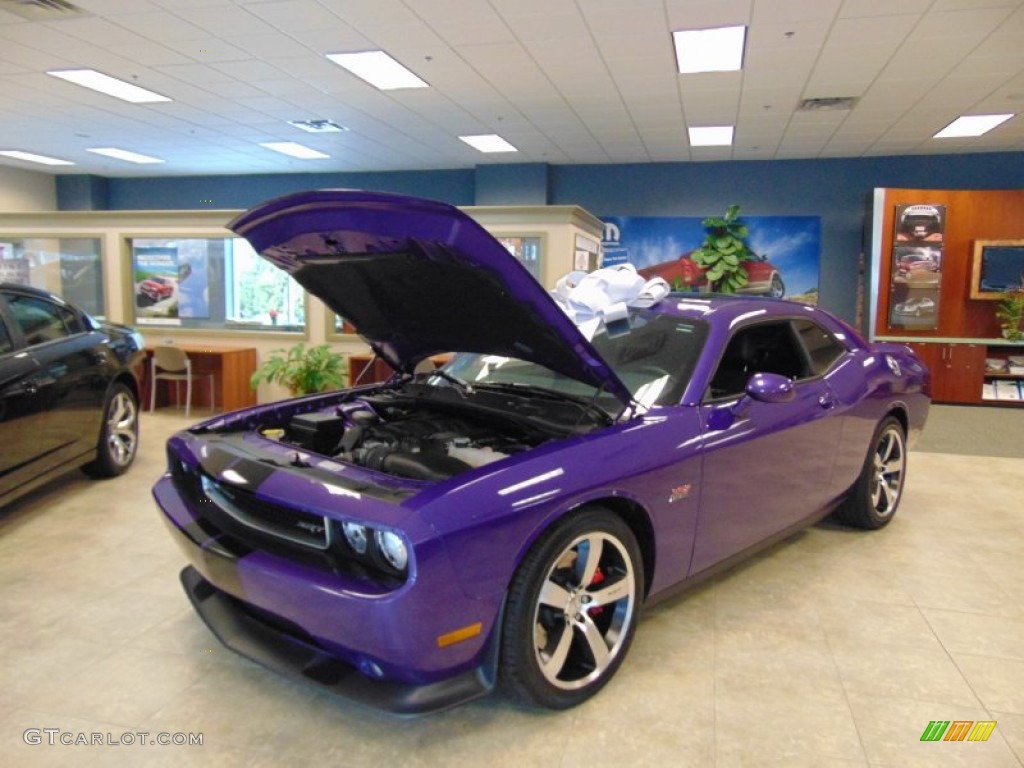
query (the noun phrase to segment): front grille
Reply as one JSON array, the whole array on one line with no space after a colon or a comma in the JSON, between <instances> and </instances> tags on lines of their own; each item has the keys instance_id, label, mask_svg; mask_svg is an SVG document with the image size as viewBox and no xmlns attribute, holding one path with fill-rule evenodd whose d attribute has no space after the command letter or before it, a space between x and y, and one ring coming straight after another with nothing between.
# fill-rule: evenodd
<instances>
[{"instance_id":1,"label":"front grille","mask_svg":"<svg viewBox=\"0 0 1024 768\"><path fill-rule=\"evenodd\" d=\"M349 576L365 583L367 587L391 589L401 586L405 578L370 567L354 558L346 545L338 523L322 516L267 502L256 498L252 492L219 483L199 468L193 469L169 451L169 464L174 485L198 516L197 525L204 533L241 556L258 549L317 569Z\"/></svg>"},{"instance_id":2,"label":"front grille","mask_svg":"<svg viewBox=\"0 0 1024 768\"><path fill-rule=\"evenodd\" d=\"M201 479L203 493L225 513L242 524L301 545L326 550L330 544L330 523L325 517L306 514L258 499L251 492L218 483L204 474Z\"/></svg>"}]
</instances>

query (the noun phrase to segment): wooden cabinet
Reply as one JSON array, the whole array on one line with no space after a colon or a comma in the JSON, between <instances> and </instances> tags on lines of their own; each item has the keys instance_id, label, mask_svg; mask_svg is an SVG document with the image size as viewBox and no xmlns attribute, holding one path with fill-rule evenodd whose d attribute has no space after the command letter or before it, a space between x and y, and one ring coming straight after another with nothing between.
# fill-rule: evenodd
<instances>
[{"instance_id":1,"label":"wooden cabinet","mask_svg":"<svg viewBox=\"0 0 1024 768\"><path fill-rule=\"evenodd\" d=\"M951 403L974 404L981 402L985 371L986 345L974 343L947 343L909 342L908 344L931 370L933 381L933 400L938 403Z\"/></svg>"}]
</instances>

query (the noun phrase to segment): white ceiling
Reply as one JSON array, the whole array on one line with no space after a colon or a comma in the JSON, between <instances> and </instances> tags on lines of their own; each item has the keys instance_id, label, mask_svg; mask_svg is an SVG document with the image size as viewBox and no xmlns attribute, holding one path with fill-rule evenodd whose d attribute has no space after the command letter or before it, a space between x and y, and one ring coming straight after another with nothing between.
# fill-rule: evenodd
<instances>
[{"instance_id":1,"label":"white ceiling","mask_svg":"<svg viewBox=\"0 0 1024 768\"><path fill-rule=\"evenodd\" d=\"M0 148L35 152L75 162L52 172L120 176L464 168L486 163L533 162L560 164L852 157L1022 150L1024 146L1024 116L1017 116L979 139L932 139L933 135L959 115L1024 112L1024 0L71 0L83 13L43 12L44 20L28 21L11 11L20 3L48 0L0 0ZM680 76L675 67L671 30L748 24L744 71ZM380 92L324 58L326 53L383 49L432 85L427 89ZM173 102L135 106L48 76L46 70L89 67L169 96ZM736 124L734 147L690 148L686 127ZM482 155L456 136L497 132L520 150L515 154ZM293 160L258 146L270 141L296 141L331 155L327 160ZM111 146L164 158L165 164L140 166L87 153L86 148ZM861 99L852 111L797 112L801 98L852 97ZM287 120L330 119L351 129L344 133L309 135L287 124ZM52 169L1 157L4 165L41 170Z\"/></svg>"}]
</instances>

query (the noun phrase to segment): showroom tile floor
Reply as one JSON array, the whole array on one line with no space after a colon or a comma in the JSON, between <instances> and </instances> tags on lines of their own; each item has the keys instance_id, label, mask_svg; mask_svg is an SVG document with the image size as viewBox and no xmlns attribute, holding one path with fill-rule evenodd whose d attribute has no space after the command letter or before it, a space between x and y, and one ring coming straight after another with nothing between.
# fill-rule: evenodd
<instances>
[{"instance_id":1,"label":"showroom tile floor","mask_svg":"<svg viewBox=\"0 0 1024 768\"><path fill-rule=\"evenodd\" d=\"M602 694L576 710L561 713L527 712L498 697L418 720L398 720L289 682L224 650L193 614L176 579L183 562L158 517L148 489L162 470L164 438L187 423L178 412L143 414L144 446L137 465L122 479L93 483L76 473L0 513L0 764L7 766L285 766L629 766L658 765L738 767L967 766L1024 766L1024 460L913 452L904 503L894 523L880 533L860 534L824 522L692 592L646 612L628 662ZM71 745L25 744L24 733L33 728L125 741L137 732L202 733L203 746ZM930 720L996 720L997 726L987 743L920 742Z\"/></svg>"}]
</instances>

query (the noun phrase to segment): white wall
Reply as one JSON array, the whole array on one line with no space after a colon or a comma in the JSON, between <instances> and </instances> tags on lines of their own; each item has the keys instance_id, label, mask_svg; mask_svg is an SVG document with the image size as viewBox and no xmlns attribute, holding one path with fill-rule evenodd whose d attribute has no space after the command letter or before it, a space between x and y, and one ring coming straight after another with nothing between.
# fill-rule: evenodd
<instances>
[{"instance_id":1,"label":"white wall","mask_svg":"<svg viewBox=\"0 0 1024 768\"><path fill-rule=\"evenodd\" d=\"M56 184L54 175L4 166L0 166L0 212L56 211Z\"/></svg>"}]
</instances>

